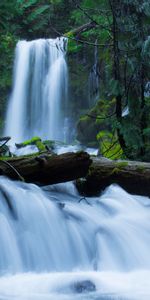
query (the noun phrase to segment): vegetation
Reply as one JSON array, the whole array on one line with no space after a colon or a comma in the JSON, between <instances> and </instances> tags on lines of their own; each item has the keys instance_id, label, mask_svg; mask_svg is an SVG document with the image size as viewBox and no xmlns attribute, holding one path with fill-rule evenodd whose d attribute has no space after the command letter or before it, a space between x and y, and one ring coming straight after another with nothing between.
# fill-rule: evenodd
<instances>
[{"instance_id":1,"label":"vegetation","mask_svg":"<svg viewBox=\"0 0 150 300\"><path fill-rule=\"evenodd\" d=\"M121 1L116 0L112 1L95 1L95 5L92 1L83 0L77 6L78 10L74 11L74 17L78 23L84 20L91 19L91 21L96 22L96 28L84 34L84 37L99 49L98 54L98 59L95 66L95 72L100 80L100 99L106 99L105 103L108 105L115 97L114 112L110 117L106 114L106 126L108 126L108 118L109 120L110 130L101 132L96 136L100 142L100 152L108 157L122 157L122 153L126 157L133 159L146 160L150 160L149 153L149 109L150 91L146 92L146 89L149 84L149 72L150 68L149 59L150 40L149 36L150 28L150 24L149 20L150 14L150 4L145 1L129 1L125 0ZM95 118L97 121L103 118L103 114L101 108ZM115 148L118 148L118 152L114 155Z\"/></svg>"},{"instance_id":2,"label":"vegetation","mask_svg":"<svg viewBox=\"0 0 150 300\"><path fill-rule=\"evenodd\" d=\"M1 54L0 65L0 126L2 126L7 98L10 92L11 82L12 64L16 42L20 39L33 39L43 37L54 37L64 34L69 38L68 49L68 61L70 73L71 93L70 109L74 119L82 115L78 125L78 137L83 142L93 145L99 145L100 153L107 157L114 159L121 158L125 158L150 161L150 80L149 76L150 66L150 3L145 0L68 0L9 0L0 2L0 33L1 41L0 50ZM90 133L89 138L87 138L85 132ZM81 127L83 131L81 135Z\"/></svg>"}]
</instances>

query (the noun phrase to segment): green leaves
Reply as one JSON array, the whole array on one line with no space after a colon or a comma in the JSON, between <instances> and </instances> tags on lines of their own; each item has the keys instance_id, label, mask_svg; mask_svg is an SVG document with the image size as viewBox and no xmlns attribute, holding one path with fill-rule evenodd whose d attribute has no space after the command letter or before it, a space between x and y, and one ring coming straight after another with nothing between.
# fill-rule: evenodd
<instances>
[{"instance_id":1,"label":"green leaves","mask_svg":"<svg viewBox=\"0 0 150 300\"><path fill-rule=\"evenodd\" d=\"M27 0L29 1L21 0L17 0L17 4L19 4L19 6L23 9L29 8L31 6L37 3L37 0Z\"/></svg>"},{"instance_id":2,"label":"green leaves","mask_svg":"<svg viewBox=\"0 0 150 300\"><path fill-rule=\"evenodd\" d=\"M97 139L100 143L100 153L105 157L111 159L118 159L122 158L123 154L123 152L118 141L116 134L112 134L110 131L106 131L106 130L104 131L100 131L97 135Z\"/></svg>"},{"instance_id":3,"label":"green leaves","mask_svg":"<svg viewBox=\"0 0 150 300\"><path fill-rule=\"evenodd\" d=\"M147 57L147 59L150 58L150 36L148 36L143 45L142 54L146 60Z\"/></svg>"},{"instance_id":4,"label":"green leaves","mask_svg":"<svg viewBox=\"0 0 150 300\"><path fill-rule=\"evenodd\" d=\"M122 90L120 86L120 82L117 80L111 79L109 83L109 87L110 91L109 93L111 96L115 96L114 97L119 95L122 94Z\"/></svg>"},{"instance_id":5,"label":"green leaves","mask_svg":"<svg viewBox=\"0 0 150 300\"><path fill-rule=\"evenodd\" d=\"M30 14L29 14L27 18L28 22L31 22L35 20L38 21L37 18L41 15L47 10L51 7L48 5L43 5L37 8L34 8Z\"/></svg>"}]
</instances>

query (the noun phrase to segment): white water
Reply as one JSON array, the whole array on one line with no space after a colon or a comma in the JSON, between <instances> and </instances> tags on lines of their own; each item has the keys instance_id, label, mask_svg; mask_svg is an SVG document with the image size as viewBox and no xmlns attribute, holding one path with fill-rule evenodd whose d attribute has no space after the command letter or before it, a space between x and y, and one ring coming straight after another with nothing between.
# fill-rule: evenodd
<instances>
[{"instance_id":1,"label":"white water","mask_svg":"<svg viewBox=\"0 0 150 300\"><path fill-rule=\"evenodd\" d=\"M55 39L41 39L28 42L26 41L17 42L14 67L14 81L12 94L10 98L6 118L5 135L11 136L13 142L21 142L34 136L39 136L43 139L47 139L64 140L66 134L64 131L67 106L68 72L65 58L67 39L63 38L59 38Z\"/></svg>"},{"instance_id":2,"label":"white water","mask_svg":"<svg viewBox=\"0 0 150 300\"><path fill-rule=\"evenodd\" d=\"M149 247L150 243L150 199L145 197L131 196L119 187L114 185L110 186L101 197L81 199L72 183L61 184L41 189L36 185L17 182L13 182L1 175L0 180L0 300L95 300L141 300L150 299L150 287L149 283L150 273ZM13 142L19 142L37 135L44 139L66 140L68 135L66 128L67 120L65 112L67 105L67 68L65 60L65 46L67 41L62 39L52 40L38 40L30 42L22 41L17 44L14 75L14 85L8 109L6 122L5 135L10 135ZM62 149L57 149L57 153L68 151L67 146ZM28 146L32 152L36 151L35 147ZM71 150L75 149L72 145Z\"/></svg>"},{"instance_id":3,"label":"white water","mask_svg":"<svg viewBox=\"0 0 150 300\"><path fill-rule=\"evenodd\" d=\"M149 283L150 271L149 247L150 243L150 199L145 197L132 196L116 185L109 186L101 197L81 199L72 183L61 184L41 189L35 185L11 181L4 177L0 177L0 289L0 299L31 300L54 300L59 299L64 300L85 299L110 300L140 299L144 300L150 298L150 287ZM77 286L81 286L86 283L92 290L86 288L81 291Z\"/></svg>"}]
</instances>

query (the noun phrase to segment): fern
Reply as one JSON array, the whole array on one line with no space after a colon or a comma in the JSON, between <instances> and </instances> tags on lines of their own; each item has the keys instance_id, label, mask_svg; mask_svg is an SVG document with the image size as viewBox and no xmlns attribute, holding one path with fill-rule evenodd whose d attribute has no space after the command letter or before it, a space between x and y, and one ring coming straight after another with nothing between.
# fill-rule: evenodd
<instances>
[{"instance_id":1,"label":"fern","mask_svg":"<svg viewBox=\"0 0 150 300\"><path fill-rule=\"evenodd\" d=\"M49 5L44 5L42 6L37 8L33 10L31 14L28 16L27 20L30 22L34 21L36 18L48 9L49 9Z\"/></svg>"}]
</instances>

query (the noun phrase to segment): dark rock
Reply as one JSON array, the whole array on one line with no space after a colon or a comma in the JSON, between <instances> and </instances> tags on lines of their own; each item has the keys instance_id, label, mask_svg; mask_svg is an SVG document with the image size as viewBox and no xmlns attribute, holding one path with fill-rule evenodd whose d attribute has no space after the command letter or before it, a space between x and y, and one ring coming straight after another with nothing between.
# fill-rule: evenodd
<instances>
[{"instance_id":1,"label":"dark rock","mask_svg":"<svg viewBox=\"0 0 150 300\"><path fill-rule=\"evenodd\" d=\"M94 283L92 281L88 280L82 280L84 281L75 282L72 287L73 291L77 293L83 293L92 292L96 291L96 287Z\"/></svg>"}]
</instances>

